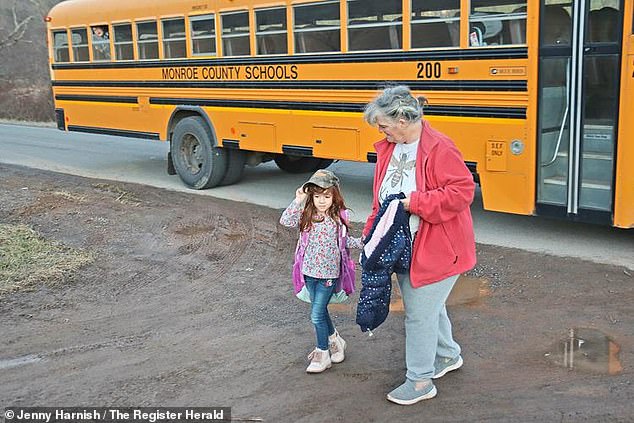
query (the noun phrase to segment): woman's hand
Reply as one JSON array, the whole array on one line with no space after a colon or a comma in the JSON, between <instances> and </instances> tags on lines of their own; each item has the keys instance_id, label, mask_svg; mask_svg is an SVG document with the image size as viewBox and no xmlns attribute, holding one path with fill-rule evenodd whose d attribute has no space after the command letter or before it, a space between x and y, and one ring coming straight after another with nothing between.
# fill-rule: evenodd
<instances>
[{"instance_id":1,"label":"woman's hand","mask_svg":"<svg viewBox=\"0 0 634 423\"><path fill-rule=\"evenodd\" d=\"M303 187L299 187L296 191L296 195L295 200L298 204L303 204L307 197L307 194L303 191Z\"/></svg>"},{"instance_id":2,"label":"woman's hand","mask_svg":"<svg viewBox=\"0 0 634 423\"><path fill-rule=\"evenodd\" d=\"M410 196L408 196L403 199L400 200L404 207L406 211L409 211L410 203Z\"/></svg>"}]
</instances>

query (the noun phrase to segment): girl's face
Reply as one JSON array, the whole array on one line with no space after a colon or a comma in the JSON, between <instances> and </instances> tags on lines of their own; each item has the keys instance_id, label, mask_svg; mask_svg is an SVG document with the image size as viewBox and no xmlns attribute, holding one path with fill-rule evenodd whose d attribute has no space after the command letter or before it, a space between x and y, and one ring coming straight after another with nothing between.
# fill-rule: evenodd
<instances>
[{"instance_id":1,"label":"girl's face","mask_svg":"<svg viewBox=\"0 0 634 423\"><path fill-rule=\"evenodd\" d=\"M330 189L322 192L315 192L313 195L313 201L314 205L318 212L324 213L332 206L333 202L333 196Z\"/></svg>"}]
</instances>

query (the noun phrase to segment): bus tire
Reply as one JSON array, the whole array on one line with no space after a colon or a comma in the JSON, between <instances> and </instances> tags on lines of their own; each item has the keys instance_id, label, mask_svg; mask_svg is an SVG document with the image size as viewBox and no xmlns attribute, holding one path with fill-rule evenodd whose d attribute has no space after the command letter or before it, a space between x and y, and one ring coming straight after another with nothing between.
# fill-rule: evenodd
<instances>
[{"instance_id":1,"label":"bus tire","mask_svg":"<svg viewBox=\"0 0 634 423\"><path fill-rule=\"evenodd\" d=\"M228 165L226 150L214 146L214 138L210 128L201 116L189 116L176 124L172 137L170 149L175 170L183 182L190 187L199 190L217 186L226 175Z\"/></svg>"},{"instance_id":2,"label":"bus tire","mask_svg":"<svg viewBox=\"0 0 634 423\"><path fill-rule=\"evenodd\" d=\"M242 179L244 172L246 161L247 156L245 151L232 149L227 149L226 152L228 159L228 164L226 173L224 177L219 184L222 186L234 184L238 182Z\"/></svg>"},{"instance_id":3,"label":"bus tire","mask_svg":"<svg viewBox=\"0 0 634 423\"><path fill-rule=\"evenodd\" d=\"M293 173L293 174L314 172L318 169L322 168L324 159L309 157L305 157L282 155L280 155L275 157L274 161L279 168L289 173Z\"/></svg>"}]
</instances>

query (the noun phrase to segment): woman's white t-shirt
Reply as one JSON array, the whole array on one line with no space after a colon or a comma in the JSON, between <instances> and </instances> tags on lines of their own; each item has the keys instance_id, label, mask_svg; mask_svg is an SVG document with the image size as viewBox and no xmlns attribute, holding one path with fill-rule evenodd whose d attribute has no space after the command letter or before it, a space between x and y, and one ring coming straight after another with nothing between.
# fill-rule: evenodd
<instances>
[{"instance_id":1,"label":"woman's white t-shirt","mask_svg":"<svg viewBox=\"0 0 634 423\"><path fill-rule=\"evenodd\" d=\"M408 144L396 144L386 172L385 176L379 189L379 200L381 205L389 195L402 192L408 197L416 188L416 157L418 146L420 141ZM413 238L420 224L420 217L412 213L410 217L410 230Z\"/></svg>"}]
</instances>

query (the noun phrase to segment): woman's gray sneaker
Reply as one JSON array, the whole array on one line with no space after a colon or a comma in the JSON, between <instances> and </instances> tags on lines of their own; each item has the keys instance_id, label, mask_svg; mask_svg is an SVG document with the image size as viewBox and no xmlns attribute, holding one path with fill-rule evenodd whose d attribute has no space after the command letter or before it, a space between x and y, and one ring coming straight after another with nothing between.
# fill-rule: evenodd
<instances>
[{"instance_id":1,"label":"woman's gray sneaker","mask_svg":"<svg viewBox=\"0 0 634 423\"><path fill-rule=\"evenodd\" d=\"M403 384L387 394L387 399L392 402L402 405L411 405L423 400L430 399L436 396L437 392L436 388L431 380L427 379L422 381L416 382L407 379Z\"/></svg>"},{"instance_id":2,"label":"woman's gray sneaker","mask_svg":"<svg viewBox=\"0 0 634 423\"><path fill-rule=\"evenodd\" d=\"M460 355L455 358L451 359L446 358L435 361L434 365L435 369L435 373L432 379L437 379L443 376L447 373L451 371L459 369L463 364L463 360Z\"/></svg>"}]
</instances>

